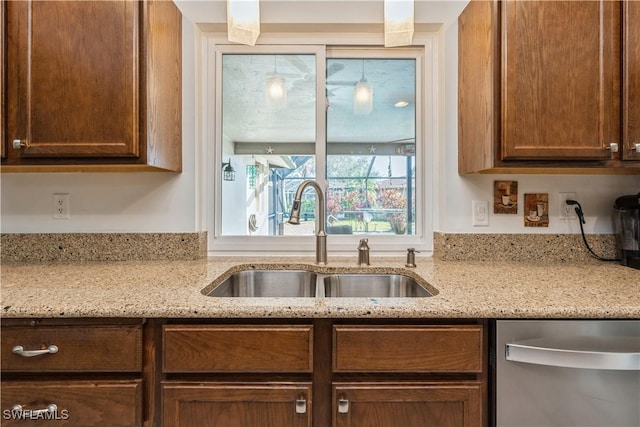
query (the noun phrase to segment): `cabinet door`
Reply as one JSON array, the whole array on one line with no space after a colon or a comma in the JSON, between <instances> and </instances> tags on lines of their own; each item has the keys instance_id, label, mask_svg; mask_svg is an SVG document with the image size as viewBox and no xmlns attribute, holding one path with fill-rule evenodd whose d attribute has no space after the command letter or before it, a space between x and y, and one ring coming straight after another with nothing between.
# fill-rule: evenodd
<instances>
[{"instance_id":1,"label":"cabinet door","mask_svg":"<svg viewBox=\"0 0 640 427\"><path fill-rule=\"evenodd\" d=\"M163 425L167 427L311 427L311 393L312 387L310 383L281 384L249 384L183 383L167 382L162 385Z\"/></svg>"},{"instance_id":2,"label":"cabinet door","mask_svg":"<svg viewBox=\"0 0 640 427\"><path fill-rule=\"evenodd\" d=\"M133 1L8 1L7 6L7 115L8 161L28 157L137 157L139 153L139 21L139 2ZM12 140L22 141L22 147L13 148Z\"/></svg>"},{"instance_id":3,"label":"cabinet door","mask_svg":"<svg viewBox=\"0 0 640 427\"><path fill-rule=\"evenodd\" d=\"M394 384L372 383L353 383L333 384L333 427L354 427L358 426L377 427L399 426L408 427L440 426L457 427L483 426L482 391L480 383L445 383Z\"/></svg>"},{"instance_id":4,"label":"cabinet door","mask_svg":"<svg viewBox=\"0 0 640 427\"><path fill-rule=\"evenodd\" d=\"M0 4L0 158L4 159L6 147L5 142L5 125L6 127L5 118L6 113L5 104L5 67L6 69L5 53L5 1Z\"/></svg>"},{"instance_id":5,"label":"cabinet door","mask_svg":"<svg viewBox=\"0 0 640 427\"><path fill-rule=\"evenodd\" d=\"M624 160L636 159L640 160L640 147L636 145L640 143L640 24L640 1L625 1L623 5L624 9L623 13L624 25L623 29L624 39L623 71L624 75L623 82L623 114L624 150L622 155Z\"/></svg>"},{"instance_id":6,"label":"cabinet door","mask_svg":"<svg viewBox=\"0 0 640 427\"><path fill-rule=\"evenodd\" d=\"M501 160L518 159L609 159L611 155L607 148L611 142L620 142L619 128L620 90L619 80L620 58L620 2L595 1L502 1L502 137Z\"/></svg>"}]
</instances>

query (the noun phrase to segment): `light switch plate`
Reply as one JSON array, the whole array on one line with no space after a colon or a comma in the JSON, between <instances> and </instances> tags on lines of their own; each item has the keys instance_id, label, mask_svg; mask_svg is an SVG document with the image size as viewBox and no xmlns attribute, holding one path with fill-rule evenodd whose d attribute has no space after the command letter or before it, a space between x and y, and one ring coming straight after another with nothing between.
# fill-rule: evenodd
<instances>
[{"instance_id":1,"label":"light switch plate","mask_svg":"<svg viewBox=\"0 0 640 427\"><path fill-rule=\"evenodd\" d=\"M489 201L472 201L472 226L489 226Z\"/></svg>"}]
</instances>

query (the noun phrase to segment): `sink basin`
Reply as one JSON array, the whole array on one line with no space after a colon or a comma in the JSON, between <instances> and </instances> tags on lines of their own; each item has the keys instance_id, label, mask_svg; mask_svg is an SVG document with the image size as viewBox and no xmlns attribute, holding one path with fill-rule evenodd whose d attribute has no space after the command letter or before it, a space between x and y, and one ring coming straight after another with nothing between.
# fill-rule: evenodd
<instances>
[{"instance_id":1,"label":"sink basin","mask_svg":"<svg viewBox=\"0 0 640 427\"><path fill-rule=\"evenodd\" d=\"M367 298L388 297L428 297L433 295L412 278L401 274L336 274L324 277L324 291L326 297L363 297Z\"/></svg>"},{"instance_id":2,"label":"sink basin","mask_svg":"<svg viewBox=\"0 0 640 427\"><path fill-rule=\"evenodd\" d=\"M245 270L233 274L219 285L206 294L207 296L220 297L316 297L316 291L317 275L312 272L300 270Z\"/></svg>"}]
</instances>

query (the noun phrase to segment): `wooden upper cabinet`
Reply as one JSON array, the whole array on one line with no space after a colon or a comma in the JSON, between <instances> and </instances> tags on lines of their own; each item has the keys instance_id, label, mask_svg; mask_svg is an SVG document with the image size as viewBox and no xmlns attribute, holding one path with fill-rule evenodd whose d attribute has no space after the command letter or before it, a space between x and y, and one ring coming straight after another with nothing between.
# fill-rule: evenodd
<instances>
[{"instance_id":1,"label":"wooden upper cabinet","mask_svg":"<svg viewBox=\"0 0 640 427\"><path fill-rule=\"evenodd\" d=\"M17 102L9 104L9 134L13 140L20 139L24 145L22 149L11 151L20 157L74 157L139 156L137 112L139 108L138 77L139 9L134 2L109 1L79 2L72 1L54 2L30 1L11 3L11 55L13 60L9 62L10 98Z\"/></svg>"},{"instance_id":2,"label":"wooden upper cabinet","mask_svg":"<svg viewBox=\"0 0 640 427\"><path fill-rule=\"evenodd\" d=\"M619 78L620 3L609 1L506 1L501 3L502 21L502 105L502 134L501 159L607 159L611 154L606 148L613 142L619 143L619 86L617 82Z\"/></svg>"},{"instance_id":3,"label":"wooden upper cabinet","mask_svg":"<svg viewBox=\"0 0 640 427\"><path fill-rule=\"evenodd\" d=\"M623 154L621 127L622 111L621 76L623 4L617 1L470 1L459 20L459 173L481 172L548 173L564 172L573 173L640 173L638 164L625 164L619 160L630 158ZM626 30L633 40L637 40L638 28ZM638 86L637 82L632 82L634 71L628 71L628 84ZM627 50L638 50L638 43L627 43ZM627 15L629 28L638 20ZM620 151L611 150L611 144L619 144ZM637 5L625 5L627 10L637 9ZM638 69L637 63L628 65L632 69ZM637 114L629 108L629 115Z\"/></svg>"},{"instance_id":4,"label":"wooden upper cabinet","mask_svg":"<svg viewBox=\"0 0 640 427\"><path fill-rule=\"evenodd\" d=\"M625 159L640 159L640 137L640 21L640 1L625 1L623 5L623 94L623 127L624 141L622 155Z\"/></svg>"},{"instance_id":5,"label":"wooden upper cabinet","mask_svg":"<svg viewBox=\"0 0 640 427\"><path fill-rule=\"evenodd\" d=\"M170 170L180 170L181 154L180 112L181 106L181 15L173 3L164 1L11 1L7 2L7 82L6 165L87 164L101 165L108 164L144 165Z\"/></svg>"},{"instance_id":6,"label":"wooden upper cabinet","mask_svg":"<svg viewBox=\"0 0 640 427\"><path fill-rule=\"evenodd\" d=\"M6 151L4 142L5 140L5 126L6 128L5 120L6 116L5 107L5 70L6 66L5 53L5 2L1 2L0 5L0 76L0 158L4 159Z\"/></svg>"}]
</instances>

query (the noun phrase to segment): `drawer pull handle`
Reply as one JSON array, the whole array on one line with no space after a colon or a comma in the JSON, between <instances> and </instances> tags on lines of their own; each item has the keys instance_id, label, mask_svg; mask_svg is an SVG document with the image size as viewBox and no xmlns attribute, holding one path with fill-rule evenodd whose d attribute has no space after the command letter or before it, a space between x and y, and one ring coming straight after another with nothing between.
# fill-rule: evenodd
<instances>
[{"instance_id":1,"label":"drawer pull handle","mask_svg":"<svg viewBox=\"0 0 640 427\"><path fill-rule=\"evenodd\" d=\"M307 407L306 400L304 399L299 399L297 400L296 401L296 413L299 414L305 414L307 411Z\"/></svg>"},{"instance_id":2,"label":"drawer pull handle","mask_svg":"<svg viewBox=\"0 0 640 427\"><path fill-rule=\"evenodd\" d=\"M345 414L349 412L349 400L341 398L338 401L338 413Z\"/></svg>"},{"instance_id":3,"label":"drawer pull handle","mask_svg":"<svg viewBox=\"0 0 640 427\"><path fill-rule=\"evenodd\" d=\"M49 413L57 413L57 405L51 402L45 409L40 409L28 410L30 416L33 417L44 414ZM17 414L15 415L21 414L25 410L22 405L17 404L12 407L12 413Z\"/></svg>"},{"instance_id":4,"label":"drawer pull handle","mask_svg":"<svg viewBox=\"0 0 640 427\"><path fill-rule=\"evenodd\" d=\"M58 352L58 347L55 345L50 345L47 349L39 350L25 350L21 345L17 345L12 348L12 352L21 356L26 357L32 357L47 354L52 354Z\"/></svg>"}]
</instances>

